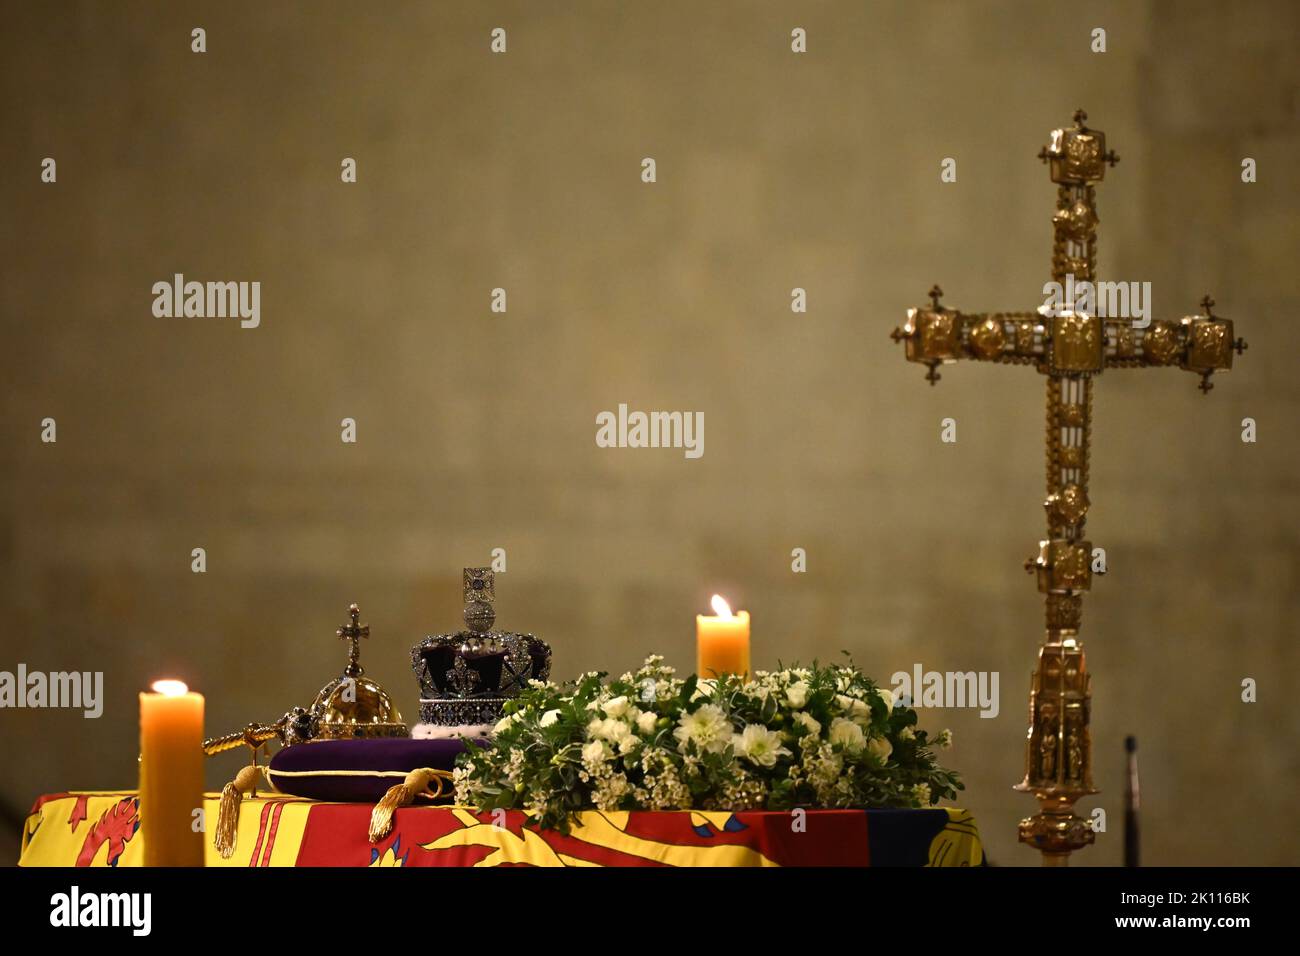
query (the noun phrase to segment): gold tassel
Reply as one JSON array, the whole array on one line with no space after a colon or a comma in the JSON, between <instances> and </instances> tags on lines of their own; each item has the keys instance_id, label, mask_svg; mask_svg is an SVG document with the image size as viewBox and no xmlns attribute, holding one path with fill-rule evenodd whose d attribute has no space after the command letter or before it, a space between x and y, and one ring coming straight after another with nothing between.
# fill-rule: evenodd
<instances>
[{"instance_id":1,"label":"gold tassel","mask_svg":"<svg viewBox=\"0 0 1300 956\"><path fill-rule=\"evenodd\" d=\"M216 831L214 837L214 846L223 859L228 859L233 855L236 843L240 804L244 794L251 793L255 788L259 769L255 764L241 768L234 781L225 785L221 793Z\"/></svg>"},{"instance_id":2,"label":"gold tassel","mask_svg":"<svg viewBox=\"0 0 1300 956\"><path fill-rule=\"evenodd\" d=\"M444 787L444 779L450 779L450 774L445 771L422 768L417 768L408 773L403 783L390 788L373 809L368 834L370 842L377 843L391 832L395 811L400 807L412 805L418 795L427 793L433 800L442 795ZM436 780L437 788L429 794L430 784Z\"/></svg>"}]
</instances>

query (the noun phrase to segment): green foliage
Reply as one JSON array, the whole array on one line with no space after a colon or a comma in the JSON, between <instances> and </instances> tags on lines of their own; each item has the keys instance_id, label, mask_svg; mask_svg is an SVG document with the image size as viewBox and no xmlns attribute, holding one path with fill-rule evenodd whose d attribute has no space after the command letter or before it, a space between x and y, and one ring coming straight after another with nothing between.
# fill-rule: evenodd
<instances>
[{"instance_id":1,"label":"green foliage","mask_svg":"<svg viewBox=\"0 0 1300 956\"><path fill-rule=\"evenodd\" d=\"M649 657L640 670L606 682L602 673L589 673L564 684L536 682L509 706L488 747L470 746L457 762L457 801L482 809L521 809L532 813L542 826L568 831L572 813L585 809L626 810L923 807L951 798L963 787L957 774L939 766L932 751L951 742L947 730L933 739L917 726L917 712L901 705L853 665L798 667L755 673L749 681L731 674L717 679L677 678L659 657Z\"/></svg>"}]
</instances>

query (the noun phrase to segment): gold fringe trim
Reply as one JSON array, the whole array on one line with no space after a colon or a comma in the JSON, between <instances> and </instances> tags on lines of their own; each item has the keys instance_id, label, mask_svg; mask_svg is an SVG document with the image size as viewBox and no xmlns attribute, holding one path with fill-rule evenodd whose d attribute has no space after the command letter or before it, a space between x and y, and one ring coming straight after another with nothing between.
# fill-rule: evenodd
<instances>
[{"instance_id":1,"label":"gold fringe trim","mask_svg":"<svg viewBox=\"0 0 1300 956\"><path fill-rule=\"evenodd\" d=\"M453 778L449 771L426 768L417 768L406 775L404 782L390 788L375 806L372 812L368 836L371 843L377 843L391 832L395 813L398 808L413 804L417 796L426 796L433 800L443 795L445 783ZM430 790L431 784L436 783L436 790Z\"/></svg>"},{"instance_id":2,"label":"gold fringe trim","mask_svg":"<svg viewBox=\"0 0 1300 956\"><path fill-rule=\"evenodd\" d=\"M254 765L241 768L233 782L225 784L221 792L217 824L214 836L214 847L223 859L228 859L233 855L236 844L240 805L244 795L254 790L260 768Z\"/></svg>"}]
</instances>

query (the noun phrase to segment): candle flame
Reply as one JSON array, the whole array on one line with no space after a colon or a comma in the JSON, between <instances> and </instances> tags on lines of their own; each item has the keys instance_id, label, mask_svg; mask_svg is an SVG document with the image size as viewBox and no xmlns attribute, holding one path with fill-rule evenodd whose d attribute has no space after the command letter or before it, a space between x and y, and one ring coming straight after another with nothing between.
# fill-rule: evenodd
<instances>
[{"instance_id":1,"label":"candle flame","mask_svg":"<svg viewBox=\"0 0 1300 956\"><path fill-rule=\"evenodd\" d=\"M730 608L726 600L719 595L714 594L711 600L712 607L714 611L718 616L726 618L734 617Z\"/></svg>"},{"instance_id":2,"label":"candle flame","mask_svg":"<svg viewBox=\"0 0 1300 956\"><path fill-rule=\"evenodd\" d=\"M157 680L151 685L151 689L155 692L170 697L181 696L188 693L188 687L183 681L166 679L167 680Z\"/></svg>"}]
</instances>

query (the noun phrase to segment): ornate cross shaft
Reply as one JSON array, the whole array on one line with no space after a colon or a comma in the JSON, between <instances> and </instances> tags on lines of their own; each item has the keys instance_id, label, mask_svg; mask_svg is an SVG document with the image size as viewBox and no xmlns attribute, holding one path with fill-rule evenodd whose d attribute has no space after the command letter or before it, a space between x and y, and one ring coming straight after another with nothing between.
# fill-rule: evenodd
<instances>
[{"instance_id":1,"label":"ornate cross shaft","mask_svg":"<svg viewBox=\"0 0 1300 956\"><path fill-rule=\"evenodd\" d=\"M1091 588L1092 544L1083 537L1088 500L1088 478L1093 378L1108 368L1177 367L1200 374L1202 392L1210 391L1213 372L1231 369L1234 352L1241 354L1247 343L1233 337L1233 322L1214 314L1210 296L1201 301L1202 312L1173 321L1159 320L1140 328L1127 318L1091 314L1067 300L1061 308L1024 312L966 313L943 307L938 286L930 290L931 306L909 309L906 323L890 337L905 344L907 360L927 365L927 381L938 382L937 366L965 359L1034 366L1046 379L1046 491L1047 535L1026 565L1046 599L1046 634L1032 679L1024 780L1014 788L1035 795L1040 813L1020 821L1020 840L1042 851L1044 864L1066 864L1070 853L1092 843L1095 835L1089 821L1073 813L1076 800L1096 792L1091 779L1090 682L1079 637L1083 593ZM1097 218L1094 186L1119 157L1106 149L1104 133L1087 128L1085 112L1078 110L1072 127L1052 131L1050 144L1039 152L1059 190L1053 218L1052 279L1064 289L1081 282L1095 283Z\"/></svg>"}]
</instances>

